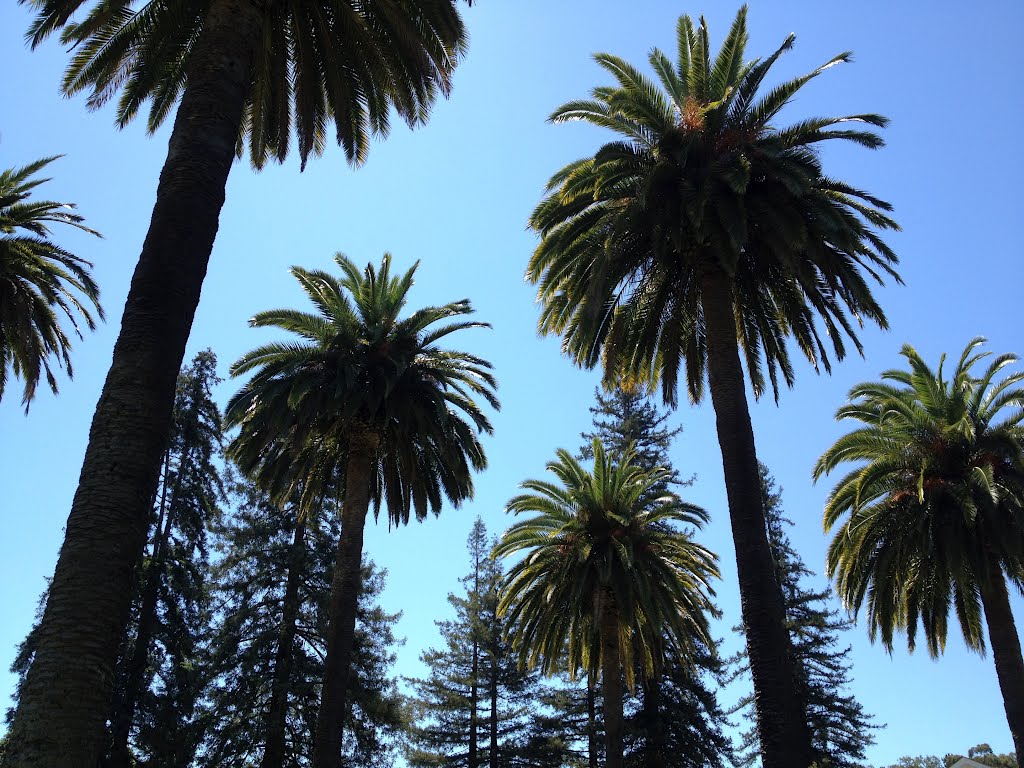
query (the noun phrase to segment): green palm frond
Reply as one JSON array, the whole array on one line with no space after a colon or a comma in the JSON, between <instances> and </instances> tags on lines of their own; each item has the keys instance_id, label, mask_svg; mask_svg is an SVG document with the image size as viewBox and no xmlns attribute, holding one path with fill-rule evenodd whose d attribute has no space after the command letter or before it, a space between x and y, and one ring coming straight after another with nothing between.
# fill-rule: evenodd
<instances>
[{"instance_id":1,"label":"green palm frond","mask_svg":"<svg viewBox=\"0 0 1024 768\"><path fill-rule=\"evenodd\" d=\"M612 54L598 54L595 59L613 76L613 85L594 88L590 99L568 102L552 114L552 121L581 120L618 134L589 157L570 163L554 175L528 223L541 236L526 275L538 288L541 332L562 334L565 353L581 367L603 366L608 384L623 378L649 387L660 385L665 403L676 404L681 381L694 402L703 396L707 349L701 304L703 276L724 273L731 282L740 340L755 394L794 383L789 338L816 369L828 371L852 347L860 352L859 330L868 320L886 328L885 314L872 296L870 283L897 277L895 255L877 233L898 228L888 203L825 175L817 151L827 141L845 141L876 149L884 142L872 129L885 126L886 118L868 113L806 119L786 127L773 125L781 109L810 81L850 56L843 53L807 74L760 93L769 70L794 43L791 36L767 59L746 61L746 8L739 11L720 50L712 57L706 22L679 19L676 63L655 48L649 56L653 79Z\"/></svg>"},{"instance_id":2,"label":"green palm frond","mask_svg":"<svg viewBox=\"0 0 1024 768\"><path fill-rule=\"evenodd\" d=\"M816 480L849 461L857 465L840 479L826 501L824 528L835 531L826 566L849 610L867 611L869 632L891 650L897 631L905 631L911 650L916 644L917 631L923 632L929 653L937 656L945 647L949 612L954 610L967 646L982 651L985 644L979 596L990 581L1020 573L1024 558L1024 430L1020 425L1024 401L1016 387L1024 372L1011 373L997 383L995 376L1018 359L1013 355L998 355L979 378L972 371L989 353L980 351L985 339L976 338L966 346L950 376L945 373L945 355L934 370L909 344L901 349L909 369L884 371L881 382L859 384L850 390L849 403L838 410L837 419L855 421L859 426L836 441L817 461L813 474Z\"/></svg>"},{"instance_id":3,"label":"green palm frond","mask_svg":"<svg viewBox=\"0 0 1024 768\"><path fill-rule=\"evenodd\" d=\"M497 410L496 381L489 362L475 355L436 347L436 342L460 330L489 326L484 323L452 319L470 314L474 310L466 300L420 310L401 318L417 267L392 277L390 255L385 255L379 267L368 265L363 271L342 254L335 255L342 278L316 270L292 269L318 313L281 309L260 313L251 321L253 326L274 327L298 336L300 341L274 341L248 352L231 367L232 377L252 373L251 379L228 402L226 422L241 429L228 451L237 464L281 502L302 488L301 509L305 515L339 490L352 434L369 431L378 437L376 485L371 495L377 510L386 505L390 522L395 525L438 512L445 498L456 505L473 495L472 474L487 465L479 434L493 431L479 400Z\"/></svg>"},{"instance_id":4,"label":"green palm frond","mask_svg":"<svg viewBox=\"0 0 1024 768\"><path fill-rule=\"evenodd\" d=\"M105 316L99 301L99 289L91 275L92 263L67 251L49 240L51 225L66 225L98 237L98 233L85 225L70 203L30 200L31 191L50 179L34 177L57 157L47 157L22 167L0 171L0 398L4 392L9 370L24 383L22 402L27 413L41 377L56 394L59 386L51 364L64 368L70 378L73 374L71 359L72 336L83 338L82 324L91 331Z\"/></svg>"},{"instance_id":5,"label":"green palm frond","mask_svg":"<svg viewBox=\"0 0 1024 768\"><path fill-rule=\"evenodd\" d=\"M595 613L600 601L594 596L611 589L620 613L619 643L625 676L632 686L635 661L650 674L661 662L660 652L689 653L695 643L709 642L708 615L714 613L712 581L718 577L715 556L681 531L698 528L709 517L704 510L670 493L651 500L650 489L664 481L665 469L644 470L635 464L633 450L618 458L609 455L599 441L593 442L594 463L590 471L563 449L546 467L557 481L529 479L520 486L525 491L508 502L507 511L533 517L514 523L504 534L494 550L495 557L523 556L509 570L503 583L501 606L515 630L513 642L523 665L539 666L546 675L567 667L573 677L581 670L597 671L601 664Z\"/></svg>"},{"instance_id":6,"label":"green palm frond","mask_svg":"<svg viewBox=\"0 0 1024 768\"><path fill-rule=\"evenodd\" d=\"M248 144L251 163L259 169L269 160L283 161L288 155L294 132L301 163L325 151L332 122L334 138L354 166L365 162L372 137L388 135L392 108L409 126L423 122L438 94L448 94L454 67L465 50L467 38L455 1L391 3L319 1L313 4L269 3L262 5L262 34L257 38L238 151ZM89 107L98 108L117 96L117 122L124 127L148 106L147 128L153 133L171 113L187 84L190 64L212 0L88 2L84 0L19 0L32 6L36 16L26 37L34 47L54 33L74 51L62 85L66 94L87 93Z\"/></svg>"}]
</instances>

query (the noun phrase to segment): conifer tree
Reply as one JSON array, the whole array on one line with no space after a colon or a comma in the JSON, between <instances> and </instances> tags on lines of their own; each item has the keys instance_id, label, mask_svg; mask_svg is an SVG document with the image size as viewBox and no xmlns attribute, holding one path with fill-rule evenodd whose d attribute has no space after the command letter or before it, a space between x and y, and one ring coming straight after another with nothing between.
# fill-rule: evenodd
<instances>
[{"instance_id":1,"label":"conifer tree","mask_svg":"<svg viewBox=\"0 0 1024 768\"><path fill-rule=\"evenodd\" d=\"M210 393L217 383L215 355L210 350L200 352L178 377L172 432L162 460L160 482L154 497L145 556L137 571L137 585L128 630L119 652L113 703L108 718L108 740L101 764L106 768L123 768L140 763L168 768L185 768L192 763L201 736L196 706L204 684L201 646L210 622L207 528L220 515L224 492L219 468L222 451L221 414ZM35 627L20 648L12 670L23 677L35 652Z\"/></svg>"},{"instance_id":2,"label":"conifer tree","mask_svg":"<svg viewBox=\"0 0 1024 768\"><path fill-rule=\"evenodd\" d=\"M235 500L233 516L217 531L222 557L216 568L215 598L220 618L210 643L211 684L204 701L206 730L201 763L226 768L249 768L256 765L295 768L311 765L313 736L319 706L331 577L339 532L336 512L330 507L300 521L294 504L280 510L265 494L248 482L237 482L233 490ZM394 764L396 745L407 721L402 699L388 673L395 660L394 626L400 614L388 614L377 605L386 574L367 560L363 567L363 586L359 603L349 710L342 742L346 764L368 768L386 768Z\"/></svg>"},{"instance_id":3,"label":"conifer tree","mask_svg":"<svg viewBox=\"0 0 1024 768\"><path fill-rule=\"evenodd\" d=\"M541 768L596 768L604 763L604 749L605 737L601 715L602 705L599 682L595 685L585 676L573 681L565 673L557 677L554 684L544 687L537 698L537 704L527 732L522 753L525 765Z\"/></svg>"},{"instance_id":4,"label":"conifer tree","mask_svg":"<svg viewBox=\"0 0 1024 768\"><path fill-rule=\"evenodd\" d=\"M793 523L784 516L781 493L764 464L760 466L762 493L770 544L783 593L786 618L798 675L799 691L812 737L815 760L820 768L861 768L866 748L875 742L871 733L880 727L848 691L851 683L851 665L848 659L850 649L839 647L839 635L853 624L827 605L832 598L831 589L816 591L807 588L801 583L814 575L793 548L784 527ZM743 733L736 751L734 766L748 768L760 765L759 744L756 730L752 728ZM747 672L746 657L742 653L730 661L735 677ZM745 696L732 712L746 711L752 707L752 696Z\"/></svg>"},{"instance_id":5,"label":"conifer tree","mask_svg":"<svg viewBox=\"0 0 1024 768\"><path fill-rule=\"evenodd\" d=\"M712 649L698 644L693 658L687 664L670 658L656 678L642 680L636 695L627 700L625 765L629 768L722 768L727 765L732 746L723 729L728 717L718 702L717 691L721 682L723 662Z\"/></svg>"},{"instance_id":6,"label":"conifer tree","mask_svg":"<svg viewBox=\"0 0 1024 768\"><path fill-rule=\"evenodd\" d=\"M599 439L609 453L622 454L632 445L636 453L636 464L646 471L661 467L671 470L667 481L654 489L659 494L669 489L692 485L693 477L683 481L669 460L669 451L674 439L682 433L682 427L670 428L668 424L669 414L661 412L648 398L643 389L626 389L619 387L606 394L599 388L595 389L595 404L589 408L592 418L593 431L581 433L582 442L579 454L583 459L593 459L592 444L595 438Z\"/></svg>"},{"instance_id":7,"label":"conifer tree","mask_svg":"<svg viewBox=\"0 0 1024 768\"><path fill-rule=\"evenodd\" d=\"M694 659L666 658L659 673L652 677L637 674L638 690L626 697L626 765L638 768L721 768L731 746L723 731L727 716L719 705L713 686L717 686L722 672L721 661L712 648L696 647ZM647 470L663 467L671 470L667 482L652 489L651 498L693 483L693 477L683 480L672 464L669 453L673 441L682 431L682 427L668 427L669 414L661 412L647 397L643 390L617 388L608 394L595 390L596 404L590 408L593 419L593 431L582 433L583 443L579 454L584 458L592 456L590 445L595 437L611 452L623 453L631 444L637 454L637 463ZM589 766L598 765L591 748ZM586 734L576 733L577 741L585 740Z\"/></svg>"},{"instance_id":8,"label":"conifer tree","mask_svg":"<svg viewBox=\"0 0 1024 768\"><path fill-rule=\"evenodd\" d=\"M506 638L505 622L498 614L498 584L502 575L501 564L489 556L494 543L488 539L485 524L478 517L466 542L472 569L461 581L465 590L464 596L448 595L456 614L455 620L437 622L446 647L426 651L420 658L431 669L429 678L409 680L414 689L418 723L411 731L407 758L412 767L445 766L473 768L508 768L521 765L543 766L541 762L524 762L523 751L533 713L527 703L536 700L540 689L536 676L519 669Z\"/></svg>"}]
</instances>

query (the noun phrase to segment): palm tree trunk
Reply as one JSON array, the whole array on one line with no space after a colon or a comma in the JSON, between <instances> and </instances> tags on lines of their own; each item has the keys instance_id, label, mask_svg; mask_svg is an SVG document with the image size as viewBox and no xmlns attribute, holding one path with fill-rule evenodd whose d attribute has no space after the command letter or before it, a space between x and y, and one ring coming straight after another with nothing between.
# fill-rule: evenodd
<instances>
[{"instance_id":1,"label":"palm tree trunk","mask_svg":"<svg viewBox=\"0 0 1024 768\"><path fill-rule=\"evenodd\" d=\"M593 673L588 670L587 675L587 729L588 751L588 768L597 768L598 764L597 757L597 729L595 684Z\"/></svg>"},{"instance_id":2,"label":"palm tree trunk","mask_svg":"<svg viewBox=\"0 0 1024 768\"><path fill-rule=\"evenodd\" d=\"M603 589L597 597L601 604L598 613L601 647L603 708L605 730L606 752L606 768L622 768L623 764L624 737L622 673L619 643L619 619L617 606L614 594L610 589Z\"/></svg>"},{"instance_id":3,"label":"palm tree trunk","mask_svg":"<svg viewBox=\"0 0 1024 768\"><path fill-rule=\"evenodd\" d=\"M710 270L702 276L702 305L706 335L709 387L716 416L736 556L743 619L747 640L764 768L806 768L812 763L811 739L797 693L795 673L785 621L783 600L767 536L766 521L761 498L758 464L745 390L745 381L739 353L733 294L727 275L717 270Z\"/></svg>"},{"instance_id":4,"label":"palm tree trunk","mask_svg":"<svg viewBox=\"0 0 1024 768\"><path fill-rule=\"evenodd\" d=\"M1018 765L1024 766L1024 661L1004 577L1000 569L995 567L993 576L982 584L981 594L993 657L1008 723L1013 740Z\"/></svg>"},{"instance_id":5,"label":"palm tree trunk","mask_svg":"<svg viewBox=\"0 0 1024 768\"><path fill-rule=\"evenodd\" d=\"M301 514L296 522L290 554L286 586L282 606L282 619L274 663L271 699L267 716L266 745L261 768L280 768L284 763L285 739L289 685L291 677L293 650L299 604L299 585L305 557L305 524Z\"/></svg>"},{"instance_id":6,"label":"palm tree trunk","mask_svg":"<svg viewBox=\"0 0 1024 768\"><path fill-rule=\"evenodd\" d=\"M369 505L379 439L376 433L369 431L354 431L350 436L345 482L345 496L342 508L342 527L332 580L325 669L313 751L313 768L338 768L341 764L341 749L359 594L362 582L361 567L365 520Z\"/></svg>"},{"instance_id":7,"label":"palm tree trunk","mask_svg":"<svg viewBox=\"0 0 1024 768\"><path fill-rule=\"evenodd\" d=\"M215 237L250 80L251 59L261 22L259 6L248 0L214 0L207 15L202 36L196 43L189 79L175 120L149 229L131 285L111 366L94 416L83 465L39 633L39 647L24 683L10 734L7 761L22 768L94 768L100 756L113 687L116 658L129 615L135 569L143 550L160 463L170 428L175 385Z\"/></svg>"}]
</instances>

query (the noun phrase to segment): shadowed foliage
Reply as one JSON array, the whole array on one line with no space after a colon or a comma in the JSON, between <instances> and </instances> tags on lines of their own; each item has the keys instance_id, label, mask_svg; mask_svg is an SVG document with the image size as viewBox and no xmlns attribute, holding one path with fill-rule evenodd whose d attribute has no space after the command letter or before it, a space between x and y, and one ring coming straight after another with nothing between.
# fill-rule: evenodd
<instances>
[{"instance_id":1,"label":"shadowed foliage","mask_svg":"<svg viewBox=\"0 0 1024 768\"><path fill-rule=\"evenodd\" d=\"M133 574L144 548L147 515L171 423L174 388L218 229L230 168L247 143L253 165L286 157L294 131L301 163L325 149L331 129L352 165L363 163L372 137L386 135L392 110L412 126L424 121L437 94L449 92L453 70L467 43L456 0L321 0L257 3L246 0L184 0L175 3L132 0L20 0L36 14L26 37L34 47L54 35L72 52L62 87L66 95L85 93L94 108L117 96L117 121L122 126L148 105L151 131L177 109L150 224L130 287L112 362L93 419L78 485L39 634L39 648L25 682L11 733L9 753L26 768L93 767L102 748L103 718L110 701L117 650L129 618Z\"/></svg>"},{"instance_id":2,"label":"shadowed foliage","mask_svg":"<svg viewBox=\"0 0 1024 768\"><path fill-rule=\"evenodd\" d=\"M706 377L715 410L738 564L741 599L753 675L760 736L767 768L805 768L812 760L810 739L801 717L779 586L774 575L759 491L758 465L745 393L746 376L756 395L794 381L789 338L816 368L827 369L847 352L847 339L859 352L858 325L868 320L886 328L885 316L871 293L870 281L895 278L896 257L877 232L897 228L886 202L824 173L818 147L832 140L876 148L883 142L873 129L888 122L876 113L807 118L782 126L780 113L804 86L831 67L850 60L850 53L839 54L808 74L765 88L773 64L794 45L791 35L767 58L746 60L746 7L741 9L716 56L712 55L707 24L678 19L676 61L655 48L648 56L654 79L622 59L602 52L594 57L614 82L594 89L590 98L567 102L550 115L553 122L583 121L618 134L592 154L559 169L529 221L541 239L528 266L527 277L539 286L541 332L561 334L565 353L581 367L603 366L605 384L660 386L666 404L677 403L680 378L691 401L702 400Z\"/></svg>"},{"instance_id":3,"label":"shadowed foliage","mask_svg":"<svg viewBox=\"0 0 1024 768\"><path fill-rule=\"evenodd\" d=\"M298 492L303 515L328 496L340 494L342 528L333 578L325 670L313 764L318 768L338 766L349 675L365 520L371 502L376 514L386 505L390 525L406 524L413 512L418 520L439 512L445 498L456 505L473 495L472 473L486 467L486 458L477 434L492 429L476 397L497 408L491 364L477 356L436 346L454 332L488 325L458 319L473 312L468 300L418 310L401 319L417 266L400 276L390 276L391 256L385 255L378 270L370 264L362 271L340 253L334 259L343 272L341 279L321 270L292 269L318 313L284 309L258 313L250 323L255 327L275 327L299 337L296 341L267 343L242 357L232 368L232 375L254 375L230 401L226 413L228 422L241 428L229 452L245 473L287 498Z\"/></svg>"},{"instance_id":4,"label":"shadowed foliage","mask_svg":"<svg viewBox=\"0 0 1024 768\"><path fill-rule=\"evenodd\" d=\"M930 656L936 657L944 650L950 612L955 613L967 646L984 653L983 610L1009 725L1019 760L1024 754L1024 662L1007 592L1008 580L1019 590L1024 586L1024 392L1024 370L1003 374L1018 358L1010 353L994 357L978 378L973 369L990 354L979 350L984 340L977 337L967 345L949 379L944 375L944 355L937 370L931 369L911 345L902 347L909 369L884 371L881 382L860 383L849 392L849 403L837 410L837 419L858 424L823 454L813 470L816 480L848 461L858 465L839 480L828 499L824 514L824 529L836 531L828 551L827 568L840 596L852 612L866 611L870 636L892 650L895 631L906 631L909 649L914 650L919 628L923 633Z\"/></svg>"},{"instance_id":5,"label":"shadowed foliage","mask_svg":"<svg viewBox=\"0 0 1024 768\"><path fill-rule=\"evenodd\" d=\"M551 676L565 665L573 678L582 670L601 677L608 767L619 768L623 765L623 679L631 689L637 667L651 675L666 655L689 656L695 643L710 643L707 616L712 610L710 581L718 576L714 555L678 530L697 527L707 520L707 512L666 491L656 502L649 501L648 490L668 480L669 469L643 470L635 463L632 449L619 456L608 454L599 441L593 441L594 469L588 472L564 449L546 466L558 481L527 480L522 487L527 492L510 500L508 510L514 514L536 513L535 517L514 524L505 533L494 551L497 558L521 553L526 556L510 568L504 580L500 610L508 616L515 646L523 663Z\"/></svg>"},{"instance_id":6,"label":"shadowed foliage","mask_svg":"<svg viewBox=\"0 0 1024 768\"><path fill-rule=\"evenodd\" d=\"M4 393L9 369L25 383L22 400L27 412L40 379L44 377L54 394L58 391L57 380L51 368L51 360L63 367L72 377L71 338L61 323L68 322L73 335L82 338L81 323L91 330L96 327L92 312L102 321L104 315L99 299L99 289L90 274L91 263L50 241L50 225L62 224L99 236L97 232L83 225L83 217L73 212L74 204L43 200L30 200L31 191L50 179L32 178L57 157L48 157L20 168L0 171L0 398Z\"/></svg>"}]
</instances>

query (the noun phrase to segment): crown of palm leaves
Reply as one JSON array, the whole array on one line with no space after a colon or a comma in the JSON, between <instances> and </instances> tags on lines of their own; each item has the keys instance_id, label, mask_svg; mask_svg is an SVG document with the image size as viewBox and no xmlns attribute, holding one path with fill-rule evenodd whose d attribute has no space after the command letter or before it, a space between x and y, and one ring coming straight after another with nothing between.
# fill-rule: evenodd
<instances>
[{"instance_id":1,"label":"crown of palm leaves","mask_svg":"<svg viewBox=\"0 0 1024 768\"><path fill-rule=\"evenodd\" d=\"M680 17L676 63L656 48L648 56L655 80L615 55L597 54L594 60L614 78L614 85L594 88L591 99L571 101L551 114L552 122L585 121L622 135L590 156L566 165L549 180L548 193L533 212L529 225L542 236L527 270L542 303L541 331L562 334L564 351L582 367L603 364L606 385L624 379L651 386L660 383L666 403L674 404L682 364L689 397L698 402L703 394L707 350L701 304L702 278L710 272L726 273L733 289L739 339L756 395L764 391L763 361L776 397L780 378L791 385L794 373L785 341L790 335L813 365L831 369L831 353L841 360L846 353L844 335L860 350L856 327L870 319L885 328L886 320L865 279L895 278L896 257L876 231L897 228L886 202L825 174L815 147L824 141L841 140L876 149L884 142L871 128L885 126L886 119L873 113L808 119L780 128L774 122L799 89L828 69L852 57L844 52L811 72L760 93L768 72L796 40L792 35L768 58L745 61L746 7L740 10L717 56L712 60L707 25Z\"/></svg>"},{"instance_id":2,"label":"crown of palm leaves","mask_svg":"<svg viewBox=\"0 0 1024 768\"><path fill-rule=\"evenodd\" d=\"M944 374L945 355L934 371L910 345L902 348L910 369L884 371L882 381L859 384L850 391L850 402L838 410L836 419L853 421L861 425L838 440L819 458L814 471L815 480L849 461L859 464L838 480L825 505L825 530L836 530L827 558L828 574L836 579L838 592L850 609L858 612L866 600L870 634L891 650L896 629L906 629L910 648L914 649L918 627L923 629L930 655L938 655L944 649L950 611L955 611L968 646L982 651L985 645L978 584L1005 576L1020 587L1024 584L1024 391L1024 371L1012 372L997 382L996 377L1019 359L1010 353L994 357L979 377L972 371L990 354L979 350L985 339L976 338L967 345L949 379Z\"/></svg>"},{"instance_id":3,"label":"crown of palm leaves","mask_svg":"<svg viewBox=\"0 0 1024 768\"><path fill-rule=\"evenodd\" d=\"M377 439L376 509L386 502L392 523L408 522L411 507L421 520L429 509L438 512L443 496L457 504L472 494L471 471L485 468L487 459L476 435L493 431L478 399L497 409L496 384L489 362L470 353L440 348L436 344L457 331L489 324L457 319L474 311L467 300L422 308L401 319L418 263L401 276L390 275L391 257L386 253L378 270L370 264L361 272L349 258L337 253L335 259L343 274L340 278L320 270L291 269L317 310L315 314L288 309L265 311L250 320L253 327L275 327L299 336L299 341L270 342L246 354L231 367L232 376L254 375L227 404L226 421L242 429L228 451L238 464L284 502L301 487L303 509L309 510L327 494L343 492L340 478L352 435L371 432Z\"/></svg>"},{"instance_id":4,"label":"crown of palm leaves","mask_svg":"<svg viewBox=\"0 0 1024 768\"><path fill-rule=\"evenodd\" d=\"M102 321L105 317L99 298L99 289L91 274L91 263L54 243L50 238L50 227L55 224L63 224L99 237L99 233L84 225L83 217L74 212L75 206L69 203L30 199L32 190L51 179L33 177L59 156L40 159L25 166L0 172L0 398L4 392L9 367L24 382L23 403L27 412L42 376L55 394L59 389L50 361L64 368L70 378L73 374L71 357L72 339L62 323L67 323L73 336L83 337L82 325L92 331L96 326L94 316Z\"/></svg>"},{"instance_id":5,"label":"crown of palm leaves","mask_svg":"<svg viewBox=\"0 0 1024 768\"><path fill-rule=\"evenodd\" d=\"M528 480L521 485L526 492L508 501L508 512L540 514L510 526L495 549L495 557L525 554L505 575L500 608L515 629L513 641L523 663L551 674L565 664L574 677L581 668L596 672L600 666L600 646L597 633L600 590L612 590L620 616L619 644L627 683L632 686L636 661L649 673L660 664L662 653L688 654L696 642L709 643L707 615L713 613L711 580L718 576L714 555L681 532L681 528L698 528L708 519L707 512L669 492L643 504L650 490L666 480L667 469L645 470L637 465L632 448L620 457L611 456L597 439L593 442L594 468L589 472L568 452L561 449L547 467L558 481Z\"/></svg>"}]
</instances>

